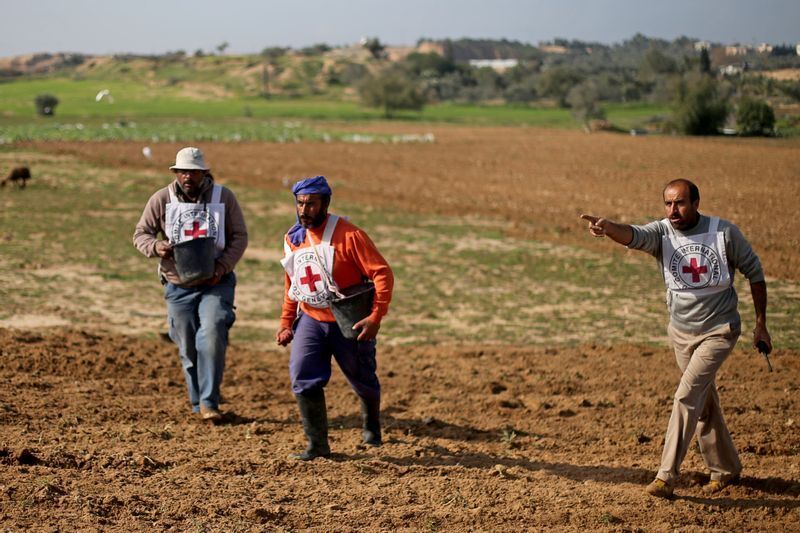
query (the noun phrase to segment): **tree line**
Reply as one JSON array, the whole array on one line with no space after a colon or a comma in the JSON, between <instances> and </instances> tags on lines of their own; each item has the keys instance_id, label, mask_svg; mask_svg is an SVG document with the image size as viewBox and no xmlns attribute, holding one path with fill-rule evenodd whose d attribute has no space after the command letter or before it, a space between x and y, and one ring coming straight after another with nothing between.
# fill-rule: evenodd
<instances>
[{"instance_id":1,"label":"tree line","mask_svg":"<svg viewBox=\"0 0 800 533\"><path fill-rule=\"evenodd\" d=\"M603 103L644 102L670 105L673 113L654 125L661 130L703 135L718 133L730 126L742 135L772 135L775 131L774 104L800 102L800 82L796 80L777 80L763 74L778 68L800 68L800 58L785 53L786 46L772 48L778 53L760 54L754 51L744 57L728 57L721 46L695 47L696 40L684 37L671 41L637 36L616 45L558 39L539 48L503 40L497 48L492 41L446 41L442 43L443 54L413 52L403 59L372 73L364 73L367 79L360 83L362 97L368 103L377 106L388 87L398 101L383 100L388 114L397 109L418 109L427 102L503 103L513 105L551 105L571 109L576 119L585 123L604 118ZM518 60L516 66L502 71L471 66L467 62L454 60L477 52L485 56L499 49L494 58Z\"/></svg>"}]
</instances>

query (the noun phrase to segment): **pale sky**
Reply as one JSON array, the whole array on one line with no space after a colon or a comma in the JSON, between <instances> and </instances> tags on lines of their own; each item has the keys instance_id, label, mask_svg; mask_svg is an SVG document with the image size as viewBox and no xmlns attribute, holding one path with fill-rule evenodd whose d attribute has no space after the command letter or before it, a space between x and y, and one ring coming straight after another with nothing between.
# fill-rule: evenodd
<instances>
[{"instance_id":1,"label":"pale sky","mask_svg":"<svg viewBox=\"0 0 800 533\"><path fill-rule=\"evenodd\" d=\"M154 54L183 50L190 54L199 49L213 52L220 43L230 43L226 53L257 53L269 46L303 47L318 43L340 45L356 43L363 36L376 36L387 45L414 45L419 38L503 38L535 44L558 37L616 44L638 33L670 40L683 35L716 42L750 44L797 44L800 40L800 0L379 0L130 0L0 0L0 57L40 52L77 52L89 54L133 53Z\"/></svg>"}]
</instances>

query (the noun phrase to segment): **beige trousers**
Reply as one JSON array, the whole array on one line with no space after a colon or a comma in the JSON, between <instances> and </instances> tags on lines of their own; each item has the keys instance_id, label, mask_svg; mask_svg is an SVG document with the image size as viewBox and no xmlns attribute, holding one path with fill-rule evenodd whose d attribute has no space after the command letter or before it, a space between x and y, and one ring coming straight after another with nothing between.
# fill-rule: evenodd
<instances>
[{"instance_id":1,"label":"beige trousers","mask_svg":"<svg viewBox=\"0 0 800 533\"><path fill-rule=\"evenodd\" d=\"M660 469L656 477L670 484L674 484L679 474L679 469L695 434L698 438L701 454L713 480L726 480L740 473L742 466L723 417L715 382L716 373L733 349L740 334L740 328L733 328L729 325L722 326L704 334L695 335L682 332L669 325L668 332L682 376L674 397L673 407L666 434Z\"/></svg>"}]
</instances>

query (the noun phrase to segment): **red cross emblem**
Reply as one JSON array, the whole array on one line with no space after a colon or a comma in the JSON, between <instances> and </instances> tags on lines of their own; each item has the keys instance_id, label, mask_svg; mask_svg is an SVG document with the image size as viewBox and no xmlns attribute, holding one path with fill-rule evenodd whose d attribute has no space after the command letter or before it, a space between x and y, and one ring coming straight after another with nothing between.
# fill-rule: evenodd
<instances>
[{"instance_id":1,"label":"red cross emblem","mask_svg":"<svg viewBox=\"0 0 800 533\"><path fill-rule=\"evenodd\" d=\"M703 265L702 266L698 266L696 258L690 258L690 266L682 266L682 273L692 273L692 283L700 283L700 274L705 274L708 270L707 266Z\"/></svg>"},{"instance_id":2,"label":"red cross emblem","mask_svg":"<svg viewBox=\"0 0 800 533\"><path fill-rule=\"evenodd\" d=\"M184 230L184 236L190 236L194 239L203 236L207 235L207 230L203 229L201 231L199 222L193 221L191 230Z\"/></svg>"},{"instance_id":3,"label":"red cross emblem","mask_svg":"<svg viewBox=\"0 0 800 533\"><path fill-rule=\"evenodd\" d=\"M312 272L311 267L307 265L305 268L305 277L300 277L300 283L308 286L311 293L312 292L316 292L316 282L321 280L321 276Z\"/></svg>"}]
</instances>

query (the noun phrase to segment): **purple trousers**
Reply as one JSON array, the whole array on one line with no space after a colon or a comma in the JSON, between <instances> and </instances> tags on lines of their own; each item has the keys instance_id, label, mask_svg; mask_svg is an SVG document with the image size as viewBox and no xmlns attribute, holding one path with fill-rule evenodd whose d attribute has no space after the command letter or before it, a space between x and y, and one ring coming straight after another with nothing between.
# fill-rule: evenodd
<instances>
[{"instance_id":1,"label":"purple trousers","mask_svg":"<svg viewBox=\"0 0 800 533\"><path fill-rule=\"evenodd\" d=\"M289 364L292 389L295 394L301 394L325 387L331 376L331 355L335 360L353 389L359 397L367 401L380 400L380 385L376 372L376 343L374 339L367 341L358 341L345 338L335 322L320 322L303 313L296 323Z\"/></svg>"}]
</instances>

